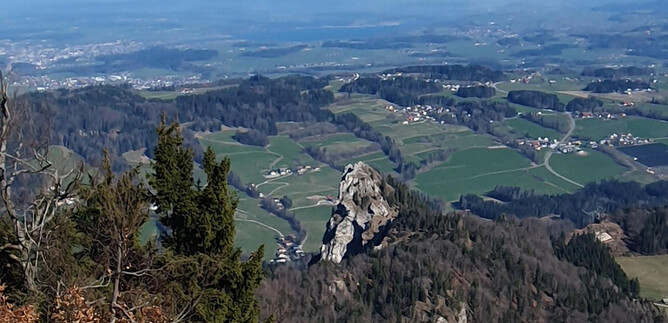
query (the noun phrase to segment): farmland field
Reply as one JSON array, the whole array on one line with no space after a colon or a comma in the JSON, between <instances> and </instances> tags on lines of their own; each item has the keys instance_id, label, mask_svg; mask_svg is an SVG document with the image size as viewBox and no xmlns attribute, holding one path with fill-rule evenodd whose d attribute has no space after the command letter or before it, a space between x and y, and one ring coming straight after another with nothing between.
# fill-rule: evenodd
<instances>
[{"instance_id":1,"label":"farmland field","mask_svg":"<svg viewBox=\"0 0 668 323\"><path fill-rule=\"evenodd\" d=\"M654 300L659 300L668 297L668 255L661 255L659 256L618 257L617 256L616 260L629 277L638 278L640 284L641 290L640 296Z\"/></svg>"},{"instance_id":2,"label":"farmland field","mask_svg":"<svg viewBox=\"0 0 668 323\"><path fill-rule=\"evenodd\" d=\"M589 154L585 156L579 156L575 154L556 154L551 158L550 165L555 171L568 178L583 185L590 182L595 182L603 179L612 178L623 173L626 169L618 164L608 156L596 150L585 150Z\"/></svg>"},{"instance_id":3,"label":"farmland field","mask_svg":"<svg viewBox=\"0 0 668 323\"><path fill-rule=\"evenodd\" d=\"M544 127L540 125L525 119L521 118L505 120L506 125L510 126L513 130L520 134L526 133L529 138L535 139L539 137L546 137L550 139L558 139L563 136L557 131L553 129Z\"/></svg>"},{"instance_id":4,"label":"farmland field","mask_svg":"<svg viewBox=\"0 0 668 323\"><path fill-rule=\"evenodd\" d=\"M453 201L458 199L460 195L469 193L478 194L483 194L491 190L498 185L510 185L521 186L527 189L533 189L541 193L563 193L565 189L547 184L529 171L533 168L528 160L515 151L507 148L497 149L475 148L454 153L449 160L424 173L418 175L414 180L416 188L428 194L442 198L447 201Z\"/></svg>"},{"instance_id":5,"label":"farmland field","mask_svg":"<svg viewBox=\"0 0 668 323\"><path fill-rule=\"evenodd\" d=\"M663 166L668 165L668 145L661 143L633 146L622 147L616 148L620 151L630 156L637 158L640 163L646 166L650 167Z\"/></svg>"},{"instance_id":6,"label":"farmland field","mask_svg":"<svg viewBox=\"0 0 668 323\"><path fill-rule=\"evenodd\" d=\"M598 118L588 119L580 119L576 121L576 129L573 136L585 140L593 140L597 141L606 138L614 133L621 134L631 133L635 136L643 138L656 138L668 136L668 122L659 120L635 117L621 118L623 119L606 120Z\"/></svg>"}]
</instances>

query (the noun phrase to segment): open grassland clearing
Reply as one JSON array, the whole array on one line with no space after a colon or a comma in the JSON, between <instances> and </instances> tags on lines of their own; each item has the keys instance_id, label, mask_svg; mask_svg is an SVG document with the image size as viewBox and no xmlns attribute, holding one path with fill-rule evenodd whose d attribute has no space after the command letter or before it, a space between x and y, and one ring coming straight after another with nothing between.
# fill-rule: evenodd
<instances>
[{"instance_id":1,"label":"open grassland clearing","mask_svg":"<svg viewBox=\"0 0 668 323\"><path fill-rule=\"evenodd\" d=\"M449 160L416 177L414 181L416 188L428 194L442 198L447 201L456 201L460 195L469 193L478 194L484 194L499 185L520 186L527 189L533 189L541 193L563 193L564 189L545 183L532 175L529 171L537 166L531 166L529 161L514 150L505 148L498 149L474 148L455 152Z\"/></svg>"},{"instance_id":2,"label":"open grassland clearing","mask_svg":"<svg viewBox=\"0 0 668 323\"><path fill-rule=\"evenodd\" d=\"M339 164L343 167L349 164L353 164L361 161L375 168L384 174L392 174L397 175L393 170L397 167L395 163L389 160L389 157L381 151L372 153L365 155L352 158L345 161Z\"/></svg>"},{"instance_id":3,"label":"open grassland clearing","mask_svg":"<svg viewBox=\"0 0 668 323\"><path fill-rule=\"evenodd\" d=\"M320 147L329 145L334 144L355 142L359 140L354 134L350 133L341 133L339 134L334 134L328 135L321 139L317 140L306 140L300 141L300 144L307 146L315 146Z\"/></svg>"},{"instance_id":4,"label":"open grassland clearing","mask_svg":"<svg viewBox=\"0 0 668 323\"><path fill-rule=\"evenodd\" d=\"M579 91L586 87L589 82L589 78L582 79L578 76L573 76L568 79L566 78L570 76L560 75L546 75L539 79L534 79L527 84L520 82L510 83L512 82L501 82L496 85L497 89L506 92L518 90L534 90L549 93L561 91ZM551 79L552 83L549 82Z\"/></svg>"},{"instance_id":5,"label":"open grassland clearing","mask_svg":"<svg viewBox=\"0 0 668 323\"><path fill-rule=\"evenodd\" d=\"M632 278L638 278L641 290L640 296L657 301L668 297L668 255L659 255L657 256L616 257L616 260L628 276Z\"/></svg>"},{"instance_id":6,"label":"open grassland clearing","mask_svg":"<svg viewBox=\"0 0 668 323\"><path fill-rule=\"evenodd\" d=\"M668 122L660 120L629 116L624 118L616 119L605 119L601 118L581 119L576 120L576 129L573 136L581 139L598 141L607 138L614 133L619 134L625 134L630 133L634 136L647 139L664 137L668 137Z\"/></svg>"},{"instance_id":7,"label":"open grassland clearing","mask_svg":"<svg viewBox=\"0 0 668 323\"><path fill-rule=\"evenodd\" d=\"M552 173L544 166L541 166L528 170L528 173L532 176L546 184L551 186L562 191L558 193L572 193L581 188L573 184L558 177Z\"/></svg>"},{"instance_id":8,"label":"open grassland clearing","mask_svg":"<svg viewBox=\"0 0 668 323\"><path fill-rule=\"evenodd\" d=\"M558 94L564 95L570 97L575 97L582 98L593 97L620 102L626 101L637 102L652 102L655 100L663 100L664 96L656 92L635 91L630 94L622 93L597 93L588 91L576 90L570 91L559 91Z\"/></svg>"},{"instance_id":9,"label":"open grassland clearing","mask_svg":"<svg viewBox=\"0 0 668 323\"><path fill-rule=\"evenodd\" d=\"M331 216L332 208L331 206L318 206L316 207L306 208L295 210L296 217L298 218L308 234L308 237L302 249L306 252L318 252L322 244L322 238L326 228L326 224L329 220Z\"/></svg>"},{"instance_id":10,"label":"open grassland clearing","mask_svg":"<svg viewBox=\"0 0 668 323\"><path fill-rule=\"evenodd\" d=\"M505 124L513 129L516 133L521 134L525 134L529 138L535 139L539 137L546 137L550 139L561 139L562 135L554 129L544 127L538 124L523 118L517 118L513 119L505 120Z\"/></svg>"},{"instance_id":11,"label":"open grassland clearing","mask_svg":"<svg viewBox=\"0 0 668 323\"><path fill-rule=\"evenodd\" d=\"M173 100L179 96L186 95L201 94L206 92L219 90L238 86L236 85L225 85L221 86L210 87L200 88L195 88L184 91L180 89L172 91L155 91L145 90L137 91L137 94L147 99Z\"/></svg>"},{"instance_id":12,"label":"open grassland clearing","mask_svg":"<svg viewBox=\"0 0 668 323\"><path fill-rule=\"evenodd\" d=\"M565 193L562 188L551 185L540 180L535 177L526 169L510 170L503 172L492 172L488 174L482 174L478 177L472 180L466 179L444 180L435 175L431 180L426 179L418 180L416 188L427 194L437 197L449 202L454 202L458 200L461 195L470 194L474 194L483 195L500 185L511 186L517 186L527 190L533 190L537 193L542 194L558 194ZM428 172L423 174L430 174Z\"/></svg>"},{"instance_id":13,"label":"open grassland clearing","mask_svg":"<svg viewBox=\"0 0 668 323\"><path fill-rule=\"evenodd\" d=\"M628 170L617 163L609 156L596 150L586 149L586 155L582 156L577 154L554 154L550 160L550 165L553 170L565 177L583 185L590 182L596 182L602 180L616 177Z\"/></svg>"},{"instance_id":14,"label":"open grassland clearing","mask_svg":"<svg viewBox=\"0 0 668 323\"><path fill-rule=\"evenodd\" d=\"M369 95L363 95L359 94L357 95L353 95L350 99L332 104L327 108L335 114L350 113L355 113L363 122L371 123L375 121L382 120L388 117L391 117L395 114L385 109L387 105L397 106L387 101L375 98Z\"/></svg>"}]
</instances>

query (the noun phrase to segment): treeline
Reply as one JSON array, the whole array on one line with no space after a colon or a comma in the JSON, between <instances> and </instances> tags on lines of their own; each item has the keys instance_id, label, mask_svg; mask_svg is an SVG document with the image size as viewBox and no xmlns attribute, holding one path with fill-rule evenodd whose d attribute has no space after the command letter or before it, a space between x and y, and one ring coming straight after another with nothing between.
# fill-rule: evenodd
<instances>
[{"instance_id":1,"label":"treeline","mask_svg":"<svg viewBox=\"0 0 668 323\"><path fill-rule=\"evenodd\" d=\"M477 86L460 87L456 93L457 96L465 98L475 97L478 98L489 98L493 97L496 93L494 88L482 85Z\"/></svg>"},{"instance_id":2,"label":"treeline","mask_svg":"<svg viewBox=\"0 0 668 323\"><path fill-rule=\"evenodd\" d=\"M335 116L333 120L334 123L341 126L354 134L358 137L366 140L374 142L379 144L382 151L388 156L390 160L398 164L403 163L403 158L399 149L392 138L383 134L376 130L368 124L362 121L357 115L350 113L344 113Z\"/></svg>"},{"instance_id":3,"label":"treeline","mask_svg":"<svg viewBox=\"0 0 668 323\"><path fill-rule=\"evenodd\" d=\"M253 129L249 129L245 131L237 131L233 137L233 139L243 144L264 147L268 145L269 141L268 136L260 131Z\"/></svg>"},{"instance_id":4,"label":"treeline","mask_svg":"<svg viewBox=\"0 0 668 323\"><path fill-rule=\"evenodd\" d=\"M467 101L463 102L459 102L452 108L450 112L445 112L436 118L438 121L442 121L449 124L463 125L470 128L475 131L485 133L492 133L494 129L499 125L494 122L499 122L506 118L512 117L517 115L517 111L505 102L493 101Z\"/></svg>"},{"instance_id":5,"label":"treeline","mask_svg":"<svg viewBox=\"0 0 668 323\"><path fill-rule=\"evenodd\" d=\"M176 99L176 107L182 120L192 122L190 128L196 131L214 131L220 128L212 129L211 119L228 126L253 129L267 135L277 135L276 123L281 121L314 122L327 120L331 117L331 113L320 108L334 101L333 92L321 89L327 85L327 81L304 76L292 76L276 79L271 79L259 76L255 76L235 87L205 93L200 95L186 96L181 96Z\"/></svg>"},{"instance_id":6,"label":"treeline","mask_svg":"<svg viewBox=\"0 0 668 323\"><path fill-rule=\"evenodd\" d=\"M637 207L619 210L610 217L612 221L618 223L628 237L627 246L631 251L645 255L651 255L664 254L668 253L668 206L654 207Z\"/></svg>"},{"instance_id":7,"label":"treeline","mask_svg":"<svg viewBox=\"0 0 668 323\"><path fill-rule=\"evenodd\" d=\"M609 278L613 284L621 289L622 294L635 298L637 298L640 290L638 279L629 279L626 274L616 262L605 244L597 239L595 235L591 233L574 235L566 245L562 237L561 239L555 239L554 246L556 256L560 259L564 259L574 264L585 268L600 276Z\"/></svg>"},{"instance_id":8,"label":"treeline","mask_svg":"<svg viewBox=\"0 0 668 323\"><path fill-rule=\"evenodd\" d=\"M623 92L629 90L627 89L635 90L637 89L642 90L651 88L649 83L644 81L623 79L625 80L604 80L600 82L593 82L588 84L584 91L589 91L597 93L608 93Z\"/></svg>"},{"instance_id":9,"label":"treeline","mask_svg":"<svg viewBox=\"0 0 668 323\"><path fill-rule=\"evenodd\" d=\"M621 208L636 206L656 206L668 203L668 182L660 181L642 186L636 182L621 182L613 180L605 180L598 183L590 183L583 188L572 194L550 195L530 195L512 199L504 199L502 204L484 200L480 197L475 195L466 195L461 197L457 207L464 209L469 209L474 213L482 217L490 219L496 219L502 214L515 216L520 218L531 217L541 217L549 215L557 215L564 219L569 220L579 227L583 227L594 221L601 212L611 213ZM490 194L497 197L511 197L516 196L514 189L500 186L495 188Z\"/></svg>"},{"instance_id":10,"label":"treeline","mask_svg":"<svg viewBox=\"0 0 668 323\"><path fill-rule=\"evenodd\" d=\"M544 92L531 90L519 90L515 91L510 91L507 96L507 100L510 102L540 109L546 109L560 111L564 111L564 104L560 102L558 96L554 94L549 94Z\"/></svg>"},{"instance_id":11,"label":"treeline","mask_svg":"<svg viewBox=\"0 0 668 323\"><path fill-rule=\"evenodd\" d=\"M519 90L517 91L510 91L507 96L508 101L514 103L541 109L547 109L562 112L566 111L569 112L586 112L593 111L603 105L603 102L593 97L583 98L574 98L565 105L561 103L557 95L533 90Z\"/></svg>"},{"instance_id":12,"label":"treeline","mask_svg":"<svg viewBox=\"0 0 668 323\"><path fill-rule=\"evenodd\" d=\"M127 168L127 163L119 156L126 151L148 147L149 158L156 143L154 130L160 118L161 111L171 114L178 114L179 119L188 126L183 134L185 139L195 150L196 160L201 161L202 152L193 135L193 131L219 131L222 125L254 129L245 135L238 134L238 138L251 144L262 145L266 136L276 134L276 121L299 121L314 122L330 120L332 113L322 108L334 101L333 92L321 89L327 85L327 81L310 77L294 76L272 79L257 76L240 82L238 86L198 95L182 96L171 102L147 100L137 95L127 86L97 86L71 90L62 89L43 93L30 93L20 97L28 104L35 115L35 122L40 121L39 128L50 132L51 144L66 146L82 156L86 161L99 164L104 149L108 149L116 170Z\"/></svg>"},{"instance_id":13,"label":"treeline","mask_svg":"<svg viewBox=\"0 0 668 323\"><path fill-rule=\"evenodd\" d=\"M424 65L420 66L411 66L392 69L382 72L391 74L400 73L423 74L425 78L429 79L452 80L472 82L498 82L506 80L507 78L503 72L495 70L485 66L479 65L470 65L466 66L460 65Z\"/></svg>"},{"instance_id":14,"label":"treeline","mask_svg":"<svg viewBox=\"0 0 668 323\"><path fill-rule=\"evenodd\" d=\"M429 82L411 77L398 77L385 80L375 77L363 77L352 82L345 84L340 88L339 92L358 93L377 95L381 98L401 106L411 106L419 103L419 96L425 94L438 92L441 89L439 85L433 82Z\"/></svg>"},{"instance_id":15,"label":"treeline","mask_svg":"<svg viewBox=\"0 0 668 323\"><path fill-rule=\"evenodd\" d=\"M603 106L603 102L600 100L593 97L589 97L587 98L576 98L572 100L566 105L565 110L571 112L591 112Z\"/></svg>"},{"instance_id":16,"label":"treeline","mask_svg":"<svg viewBox=\"0 0 668 323\"><path fill-rule=\"evenodd\" d=\"M269 212L288 222L291 228L295 235L297 242L301 242L305 239L306 235L306 231L302 226L300 220L296 216L295 212L287 210L291 207L285 204L289 200L285 197L278 202L278 203L274 201L274 199L270 197L265 197L260 200L260 207Z\"/></svg>"},{"instance_id":17,"label":"treeline","mask_svg":"<svg viewBox=\"0 0 668 323\"><path fill-rule=\"evenodd\" d=\"M344 152L331 152L326 149L328 148L319 148L316 146L306 146L303 151L309 155L314 159L327 164L337 170L342 171L345 165L341 165L341 162L348 160L357 156L360 156L376 152L380 149L377 143L373 143L373 144L353 150L349 150Z\"/></svg>"},{"instance_id":18,"label":"treeline","mask_svg":"<svg viewBox=\"0 0 668 323\"><path fill-rule=\"evenodd\" d=\"M565 119L560 118L556 118L536 113L532 113L528 114L523 114L522 117L530 121L538 124L544 127L551 128L556 130L562 133L566 133L570 126L569 121Z\"/></svg>"},{"instance_id":19,"label":"treeline","mask_svg":"<svg viewBox=\"0 0 668 323\"><path fill-rule=\"evenodd\" d=\"M395 170L402 175L402 179L407 180L413 179L420 172L428 170L428 168L434 164L439 162L446 161L451 155L453 151L452 149L444 149L446 150L441 150L430 153L422 159L421 159L419 163L412 162L404 162L399 165Z\"/></svg>"},{"instance_id":20,"label":"treeline","mask_svg":"<svg viewBox=\"0 0 668 323\"><path fill-rule=\"evenodd\" d=\"M629 77L634 76L647 76L654 73L654 69L650 68L631 66L627 67L613 68L596 68L586 67L581 74L584 76L587 76L600 78L617 79Z\"/></svg>"}]
</instances>

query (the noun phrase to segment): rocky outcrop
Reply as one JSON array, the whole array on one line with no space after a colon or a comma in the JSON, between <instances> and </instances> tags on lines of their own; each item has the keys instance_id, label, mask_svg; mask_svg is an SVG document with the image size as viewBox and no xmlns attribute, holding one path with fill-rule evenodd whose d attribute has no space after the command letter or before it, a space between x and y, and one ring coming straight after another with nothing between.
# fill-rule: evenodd
<instances>
[{"instance_id":1,"label":"rocky outcrop","mask_svg":"<svg viewBox=\"0 0 668 323\"><path fill-rule=\"evenodd\" d=\"M321 259L328 260L339 264L344 257L359 253L368 248L379 246L387 234L390 223L397 217L398 209L387 202L384 196L388 191L394 189L385 183L381 175L371 167L362 162L346 166L340 183L339 200L327 225L321 249Z\"/></svg>"}]
</instances>

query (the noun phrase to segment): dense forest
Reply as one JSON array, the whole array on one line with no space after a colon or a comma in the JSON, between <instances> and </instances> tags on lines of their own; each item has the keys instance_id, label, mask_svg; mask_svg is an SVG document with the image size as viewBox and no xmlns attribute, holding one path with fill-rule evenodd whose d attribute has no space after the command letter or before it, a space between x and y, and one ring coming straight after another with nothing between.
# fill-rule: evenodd
<instances>
[{"instance_id":1,"label":"dense forest","mask_svg":"<svg viewBox=\"0 0 668 323\"><path fill-rule=\"evenodd\" d=\"M642 81L638 81L625 79L623 80L604 80L600 82L593 82L587 85L587 87L583 90L598 93L606 93L623 92L628 90L626 89L637 90L643 90L651 88L648 82Z\"/></svg>"},{"instance_id":2,"label":"dense forest","mask_svg":"<svg viewBox=\"0 0 668 323\"><path fill-rule=\"evenodd\" d=\"M510 91L507 96L507 100L510 102L540 109L547 109L559 111L564 111L564 104L560 102L558 96L554 94L549 94L544 92L531 90L519 90L515 91Z\"/></svg>"},{"instance_id":3,"label":"dense forest","mask_svg":"<svg viewBox=\"0 0 668 323\"><path fill-rule=\"evenodd\" d=\"M44 93L32 93L23 97L37 114L48 119L51 133L51 144L63 145L73 150L90 162L100 162L103 149L108 149L117 171L125 167L123 160L117 157L122 153L131 150L154 147L156 143L153 130L157 124L161 111L178 115L179 120L188 126L184 134L186 141L196 148L196 159L201 162L202 150L195 143L193 133L200 131L219 131L222 125L248 128L253 130L237 136L238 140L251 144L264 145L267 135L276 135L276 121L300 121L313 122L330 120L332 113L320 108L334 101L333 93L322 89L328 83L324 80L298 76L272 79L257 76L224 89L199 95L181 96L174 101L163 101L147 100L135 94L128 87L98 86L74 90L61 90Z\"/></svg>"},{"instance_id":4,"label":"dense forest","mask_svg":"<svg viewBox=\"0 0 668 323\"><path fill-rule=\"evenodd\" d=\"M572 100L566 105L565 110L571 112L591 112L603 106L603 102L600 100L593 97L587 98L576 98Z\"/></svg>"},{"instance_id":5,"label":"dense forest","mask_svg":"<svg viewBox=\"0 0 668 323\"><path fill-rule=\"evenodd\" d=\"M458 65L428 65L424 66L411 66L387 70L383 73L400 73L423 74L425 78L445 80L451 80L475 82L498 82L506 79L506 76L500 71L496 71L488 67L480 65L470 65L466 66Z\"/></svg>"},{"instance_id":6,"label":"dense forest","mask_svg":"<svg viewBox=\"0 0 668 323\"><path fill-rule=\"evenodd\" d=\"M456 93L457 96L465 98L469 98L473 97L480 98L489 98L493 97L496 93L495 88L482 85L479 86L460 87Z\"/></svg>"},{"instance_id":7,"label":"dense forest","mask_svg":"<svg viewBox=\"0 0 668 323\"><path fill-rule=\"evenodd\" d=\"M423 66L411 66L392 69L384 71L383 73L390 74L400 73L421 74L427 79L451 80L473 82L498 82L508 79L503 72L494 70L488 67L480 65L470 65L466 66L458 65L425 65Z\"/></svg>"},{"instance_id":8,"label":"dense forest","mask_svg":"<svg viewBox=\"0 0 668 323\"><path fill-rule=\"evenodd\" d=\"M595 221L597 216L603 212L611 213L621 208L637 206L660 206L668 203L668 182L664 181L655 182L644 186L636 182L621 182L613 180L609 180L589 184L572 194L550 195L540 195L529 192L523 192L518 188L500 186L489 192L489 196L495 197L505 203L499 203L483 200L480 196L466 195L461 197L458 206L462 209L469 209L475 214L488 219L495 219L502 215L515 216L520 218L531 217L542 217L550 215L555 215L575 223L579 228Z\"/></svg>"},{"instance_id":9,"label":"dense forest","mask_svg":"<svg viewBox=\"0 0 668 323\"><path fill-rule=\"evenodd\" d=\"M597 77L601 78L614 79L618 79L625 78L633 76L648 76L654 73L654 69L650 68L631 66L628 67L612 68L607 67L605 68L585 68L582 73L583 76Z\"/></svg>"},{"instance_id":10,"label":"dense forest","mask_svg":"<svg viewBox=\"0 0 668 323\"><path fill-rule=\"evenodd\" d=\"M627 247L633 252L645 255L649 255L664 254L668 253L668 207L662 206L660 207L638 207L619 209L610 216L610 220L619 224L628 238L626 242Z\"/></svg>"},{"instance_id":11,"label":"dense forest","mask_svg":"<svg viewBox=\"0 0 668 323\"><path fill-rule=\"evenodd\" d=\"M345 84L340 88L339 92L358 93L377 95L381 98L402 106L412 106L420 103L420 95L437 92L440 91L440 86L433 82L428 82L424 80L416 78L403 76L385 80L375 77L366 77L360 78L350 83Z\"/></svg>"},{"instance_id":12,"label":"dense forest","mask_svg":"<svg viewBox=\"0 0 668 323\"><path fill-rule=\"evenodd\" d=\"M325 262L319 262L302 271L286 267L272 268L269 277L258 290L263 316L273 315L279 321L310 322L314 316L323 322L435 322L442 318L450 322L465 315L468 322L559 321L660 321L660 315L649 302L637 301L637 281L629 280L609 254L607 248L590 235L576 237L565 243L563 237L564 228L557 223L528 219L520 221L501 219L494 223L461 213L444 215L433 210L425 197L408 189L404 184L388 179L393 189L386 191L387 200L400 207L399 216L393 223L383 249L369 251L346 259L338 266ZM588 259L585 255L599 255Z\"/></svg>"}]
</instances>

